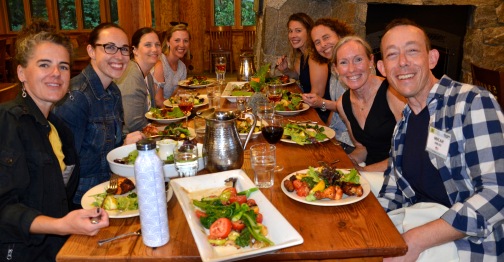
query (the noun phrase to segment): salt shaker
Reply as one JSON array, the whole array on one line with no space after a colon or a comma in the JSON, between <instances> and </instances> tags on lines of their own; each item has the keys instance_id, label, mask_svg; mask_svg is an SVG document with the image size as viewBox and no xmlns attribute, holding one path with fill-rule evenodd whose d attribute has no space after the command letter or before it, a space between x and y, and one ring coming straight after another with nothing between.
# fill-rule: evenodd
<instances>
[{"instance_id":1,"label":"salt shaker","mask_svg":"<svg viewBox=\"0 0 504 262\"><path fill-rule=\"evenodd\" d=\"M162 162L156 153L156 144L154 140L145 139L135 143L138 151L138 156L135 161L134 168L139 207L140 219L143 241L146 246L153 247L158 247L166 244L169 240L169 233L166 194L164 176L162 168Z\"/></svg>"}]
</instances>

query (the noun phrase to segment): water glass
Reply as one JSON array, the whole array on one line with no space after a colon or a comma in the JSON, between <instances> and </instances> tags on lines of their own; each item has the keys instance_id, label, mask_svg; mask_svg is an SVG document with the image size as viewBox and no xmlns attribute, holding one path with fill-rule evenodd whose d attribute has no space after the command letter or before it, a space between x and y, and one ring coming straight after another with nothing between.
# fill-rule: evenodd
<instances>
[{"instance_id":1,"label":"water glass","mask_svg":"<svg viewBox=\"0 0 504 262\"><path fill-rule=\"evenodd\" d=\"M200 138L204 137L206 129L206 121L204 118L198 117L194 117L196 118L193 118L195 129L196 134L198 138Z\"/></svg>"},{"instance_id":2,"label":"water glass","mask_svg":"<svg viewBox=\"0 0 504 262\"><path fill-rule=\"evenodd\" d=\"M269 101L263 101L259 103L258 102L257 108L256 115L257 113L258 120L262 121L262 119L264 116L273 115L274 113L274 103Z\"/></svg>"},{"instance_id":3,"label":"water glass","mask_svg":"<svg viewBox=\"0 0 504 262\"><path fill-rule=\"evenodd\" d=\"M181 141L179 141L173 152L174 156L175 167L180 177L186 177L195 176L198 170L198 150L197 145L193 144L187 144Z\"/></svg>"},{"instance_id":4,"label":"water glass","mask_svg":"<svg viewBox=\"0 0 504 262\"><path fill-rule=\"evenodd\" d=\"M262 143L254 145L250 147L251 155L251 165L254 172L254 181L255 185L259 188L268 188L274 186L274 176L276 164L276 149L275 145L265 143Z\"/></svg>"},{"instance_id":5,"label":"water glass","mask_svg":"<svg viewBox=\"0 0 504 262\"><path fill-rule=\"evenodd\" d=\"M216 84L212 86L209 86L207 90L207 95L209 102L209 108L216 108L216 109L220 108L221 94L221 88L220 84Z\"/></svg>"},{"instance_id":6,"label":"water glass","mask_svg":"<svg viewBox=\"0 0 504 262\"><path fill-rule=\"evenodd\" d=\"M224 83L226 70L226 57L224 56L220 56L215 58L215 70L216 74L217 82L222 85Z\"/></svg>"}]
</instances>

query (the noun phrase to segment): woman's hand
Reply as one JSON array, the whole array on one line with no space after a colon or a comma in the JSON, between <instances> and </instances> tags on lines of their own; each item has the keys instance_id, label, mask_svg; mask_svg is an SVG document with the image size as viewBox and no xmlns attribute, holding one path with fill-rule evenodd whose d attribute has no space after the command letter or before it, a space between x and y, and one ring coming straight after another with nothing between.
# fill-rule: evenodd
<instances>
[{"instance_id":1,"label":"woman's hand","mask_svg":"<svg viewBox=\"0 0 504 262\"><path fill-rule=\"evenodd\" d=\"M277 69L283 73L287 68L288 70L288 64L287 57L284 55L277 59L276 65Z\"/></svg>"},{"instance_id":2,"label":"woman's hand","mask_svg":"<svg viewBox=\"0 0 504 262\"><path fill-rule=\"evenodd\" d=\"M303 101L311 107L315 108L319 108L323 105L322 104L323 99L319 96L317 94L311 93L306 93L302 94Z\"/></svg>"},{"instance_id":3,"label":"woman's hand","mask_svg":"<svg viewBox=\"0 0 504 262\"><path fill-rule=\"evenodd\" d=\"M145 138L146 138L144 134L139 131L136 131L128 134L127 135L124 140L124 145L132 144L137 142Z\"/></svg>"},{"instance_id":4,"label":"woman's hand","mask_svg":"<svg viewBox=\"0 0 504 262\"><path fill-rule=\"evenodd\" d=\"M94 208L92 209L80 209L72 211L62 218L57 218L41 215L35 218L30 226L30 233L39 234L50 234L61 235L78 234L92 236L97 234L101 228L108 227L109 225L109 217L107 212L101 208ZM93 224L90 219L100 216L98 223Z\"/></svg>"}]
</instances>

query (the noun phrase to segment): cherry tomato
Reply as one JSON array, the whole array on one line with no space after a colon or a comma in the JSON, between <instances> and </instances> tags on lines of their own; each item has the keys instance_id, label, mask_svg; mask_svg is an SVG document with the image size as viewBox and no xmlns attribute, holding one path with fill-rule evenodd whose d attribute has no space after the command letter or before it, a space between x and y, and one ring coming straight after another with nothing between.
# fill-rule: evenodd
<instances>
[{"instance_id":1,"label":"cherry tomato","mask_svg":"<svg viewBox=\"0 0 504 262\"><path fill-rule=\"evenodd\" d=\"M256 222L258 223L262 223L263 219L263 215L261 213L257 213L256 218Z\"/></svg>"},{"instance_id":2,"label":"cherry tomato","mask_svg":"<svg viewBox=\"0 0 504 262\"><path fill-rule=\"evenodd\" d=\"M295 180L292 182L295 189L297 189L301 187L302 187L303 184L302 181L298 180Z\"/></svg>"},{"instance_id":3,"label":"cherry tomato","mask_svg":"<svg viewBox=\"0 0 504 262\"><path fill-rule=\"evenodd\" d=\"M241 220L237 220L239 221L232 222L232 229L236 231L240 231L244 229L245 227L245 225L243 221Z\"/></svg>"},{"instance_id":4,"label":"cherry tomato","mask_svg":"<svg viewBox=\"0 0 504 262\"><path fill-rule=\"evenodd\" d=\"M247 201L247 199L245 195L238 195L234 196L231 196L229 200L230 203L238 202L240 204L246 203Z\"/></svg>"},{"instance_id":5,"label":"cherry tomato","mask_svg":"<svg viewBox=\"0 0 504 262\"><path fill-rule=\"evenodd\" d=\"M196 217L199 219L201 217L206 217L207 215L206 213L200 210L196 210L195 213Z\"/></svg>"},{"instance_id":6,"label":"cherry tomato","mask_svg":"<svg viewBox=\"0 0 504 262\"><path fill-rule=\"evenodd\" d=\"M209 237L213 239L218 238L223 239L221 238L226 238L229 234L231 232L232 226L231 220L227 218L218 218L210 227L210 233Z\"/></svg>"},{"instance_id":7,"label":"cherry tomato","mask_svg":"<svg viewBox=\"0 0 504 262\"><path fill-rule=\"evenodd\" d=\"M304 197L308 195L310 190L306 183L301 183L303 184L299 187L295 189L297 195L301 197Z\"/></svg>"}]
</instances>

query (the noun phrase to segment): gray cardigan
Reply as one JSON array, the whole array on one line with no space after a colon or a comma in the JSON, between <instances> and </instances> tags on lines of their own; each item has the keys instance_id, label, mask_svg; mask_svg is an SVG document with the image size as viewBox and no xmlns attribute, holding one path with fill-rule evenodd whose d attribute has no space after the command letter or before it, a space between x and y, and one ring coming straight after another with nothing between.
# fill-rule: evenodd
<instances>
[{"instance_id":1,"label":"gray cardigan","mask_svg":"<svg viewBox=\"0 0 504 262\"><path fill-rule=\"evenodd\" d=\"M139 66L134 61L130 60L126 69L122 76L115 81L121 92L122 100L124 111L124 119L125 125L123 129L123 134L127 134L136 131L140 131L149 123L145 115L148 112L150 108L148 104L148 91L149 89L151 106L155 106L155 87L152 75L147 73L147 84Z\"/></svg>"}]
</instances>

